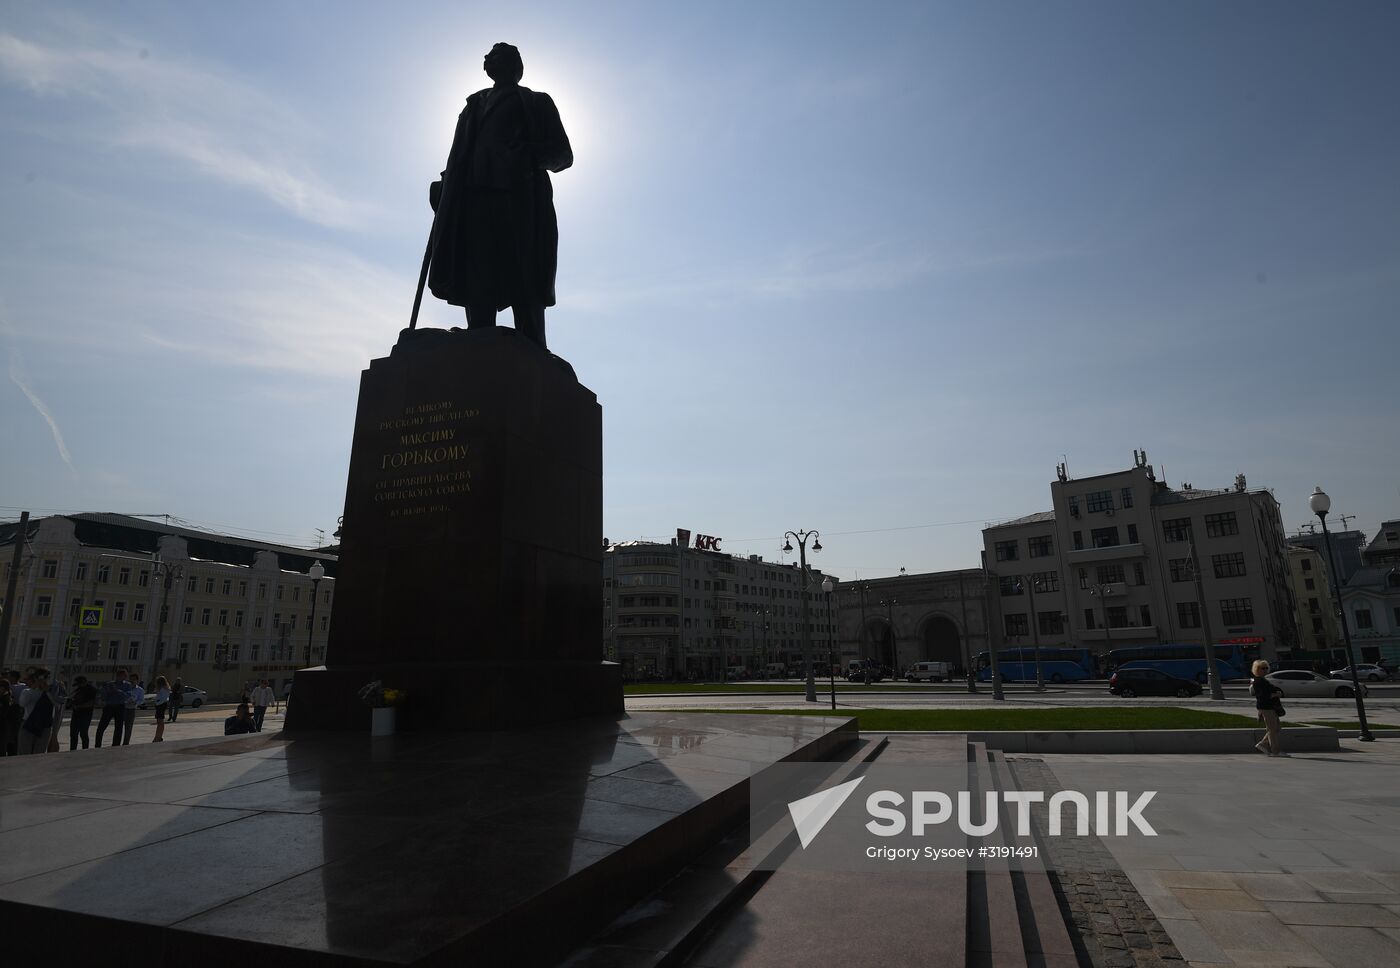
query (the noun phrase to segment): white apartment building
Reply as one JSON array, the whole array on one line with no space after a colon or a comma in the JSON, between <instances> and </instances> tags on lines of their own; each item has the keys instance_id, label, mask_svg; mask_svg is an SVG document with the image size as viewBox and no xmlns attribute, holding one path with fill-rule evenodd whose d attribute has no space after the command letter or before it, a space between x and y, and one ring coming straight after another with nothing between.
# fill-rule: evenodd
<instances>
[{"instance_id":1,"label":"white apartment building","mask_svg":"<svg viewBox=\"0 0 1400 968\"><path fill-rule=\"evenodd\" d=\"M332 555L178 527L119 514L85 513L32 519L22 536L15 522L0 526L0 596L9 587L15 542L22 543L8 638L3 644L3 668L15 670L38 664L71 674L103 675L123 666L149 684L158 673L208 691L213 699L236 698L247 681L270 678L279 695L295 670L322 662L334 596L336 558ZM326 573L318 582L309 573L317 560ZM84 620L96 617L101 624L84 628Z\"/></svg>"},{"instance_id":2,"label":"white apartment building","mask_svg":"<svg viewBox=\"0 0 1400 968\"><path fill-rule=\"evenodd\" d=\"M745 557L692 548L684 544L631 541L608 545L604 554L604 656L622 664L625 679L672 678L720 679L725 668L742 668L755 675L772 663L796 668L802 665L802 577L797 562L775 563L756 555ZM836 623L821 590L824 573L808 565L808 616L814 659L824 656ZM833 596L832 609L840 607Z\"/></svg>"},{"instance_id":3,"label":"white apartment building","mask_svg":"<svg viewBox=\"0 0 1400 968\"><path fill-rule=\"evenodd\" d=\"M1074 480L1062 464L1051 487L1052 509L984 528L984 554L994 606L993 629L1000 632L1000 647L1061 644L1106 650L1129 645L1203 642L1207 632L1216 643L1239 643L1272 657L1295 646L1296 632L1278 503L1266 489L1248 489L1242 474L1232 488L1208 490L1185 484L1175 489L1158 480L1144 453L1135 452L1133 468ZM1203 599L1198 593L1192 555L1199 564Z\"/></svg>"}]
</instances>

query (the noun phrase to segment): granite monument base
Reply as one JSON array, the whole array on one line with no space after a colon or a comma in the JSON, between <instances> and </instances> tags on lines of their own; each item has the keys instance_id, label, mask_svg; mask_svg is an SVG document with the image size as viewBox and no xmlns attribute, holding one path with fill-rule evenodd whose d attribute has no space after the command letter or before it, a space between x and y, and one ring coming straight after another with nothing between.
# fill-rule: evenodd
<instances>
[{"instance_id":1,"label":"granite monument base","mask_svg":"<svg viewBox=\"0 0 1400 968\"><path fill-rule=\"evenodd\" d=\"M359 689L377 679L407 692L407 701L396 710L398 730L503 730L592 716L620 716L624 709L620 664L609 662L558 662L547 664L499 661L424 665L386 663L374 666L303 669L296 672L284 728L294 733L307 728L369 731L371 709L358 699Z\"/></svg>"},{"instance_id":2,"label":"granite monument base","mask_svg":"<svg viewBox=\"0 0 1400 968\"><path fill-rule=\"evenodd\" d=\"M644 713L505 732L412 733L380 738L342 733L268 734L164 743L12 759L0 769L0 923L11 925L5 954L29 964L74 952L123 951L145 966L553 964L747 818L750 776L776 761L826 759L856 739L855 720L843 717Z\"/></svg>"}]
</instances>

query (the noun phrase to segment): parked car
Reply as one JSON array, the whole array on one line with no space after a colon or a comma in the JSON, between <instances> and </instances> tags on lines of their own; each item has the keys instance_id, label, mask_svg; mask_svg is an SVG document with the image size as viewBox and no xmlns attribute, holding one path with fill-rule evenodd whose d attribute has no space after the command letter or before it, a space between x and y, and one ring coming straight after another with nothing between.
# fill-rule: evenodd
<instances>
[{"instance_id":1,"label":"parked car","mask_svg":"<svg viewBox=\"0 0 1400 968\"><path fill-rule=\"evenodd\" d=\"M1343 682L1310 671L1294 670L1284 670L1270 673L1266 677L1269 682L1281 689L1286 697L1321 697L1352 698L1355 694L1348 675L1347 681ZM1367 686L1361 686L1363 698L1368 693Z\"/></svg>"},{"instance_id":2,"label":"parked car","mask_svg":"<svg viewBox=\"0 0 1400 968\"><path fill-rule=\"evenodd\" d=\"M861 682L865 681L867 665L871 682L878 682L885 678L885 671L877 662L858 660L850 663L845 677L852 682Z\"/></svg>"},{"instance_id":3,"label":"parked car","mask_svg":"<svg viewBox=\"0 0 1400 968\"><path fill-rule=\"evenodd\" d=\"M183 687L181 709L198 708L208 701L208 695L206 691L192 686L187 685ZM148 690L145 694L145 699L137 707L143 709L154 707L155 690Z\"/></svg>"},{"instance_id":4,"label":"parked car","mask_svg":"<svg viewBox=\"0 0 1400 968\"><path fill-rule=\"evenodd\" d=\"M1200 695L1202 691L1201 685L1195 681L1174 677L1155 669L1127 667L1119 667L1109 679L1109 690L1111 694L1127 697L1142 696L1176 696L1182 698Z\"/></svg>"},{"instance_id":5,"label":"parked car","mask_svg":"<svg viewBox=\"0 0 1400 968\"><path fill-rule=\"evenodd\" d=\"M1364 681L1377 682L1386 680L1388 674L1386 669L1376 664L1356 664L1357 679ZM1351 666L1337 670L1333 670L1330 674L1333 679L1341 679L1350 680L1352 677Z\"/></svg>"},{"instance_id":6,"label":"parked car","mask_svg":"<svg viewBox=\"0 0 1400 968\"><path fill-rule=\"evenodd\" d=\"M941 682L949 680L951 672L951 664L946 662L927 661L915 663L907 669L905 678L910 682L920 681Z\"/></svg>"}]
</instances>

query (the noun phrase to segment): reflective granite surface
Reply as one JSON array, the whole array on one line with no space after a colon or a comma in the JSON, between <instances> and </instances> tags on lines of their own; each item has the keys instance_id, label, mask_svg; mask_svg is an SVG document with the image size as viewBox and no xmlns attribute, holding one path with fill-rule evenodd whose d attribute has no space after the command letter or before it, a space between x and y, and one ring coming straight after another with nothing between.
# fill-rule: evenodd
<instances>
[{"instance_id":1,"label":"reflective granite surface","mask_svg":"<svg viewBox=\"0 0 1400 968\"><path fill-rule=\"evenodd\" d=\"M545 954L597 926L596 922L744 816L748 775L777 760L817 758L852 734L847 718L642 713L612 721L580 721L506 733L406 734L376 740L359 734L269 734L0 760L0 908L6 920L33 916L79 943L87 932L99 940L113 917L156 948L156 962L275 955L285 962L313 963L328 953L391 964L479 955L490 962L512 950Z\"/></svg>"}]
</instances>

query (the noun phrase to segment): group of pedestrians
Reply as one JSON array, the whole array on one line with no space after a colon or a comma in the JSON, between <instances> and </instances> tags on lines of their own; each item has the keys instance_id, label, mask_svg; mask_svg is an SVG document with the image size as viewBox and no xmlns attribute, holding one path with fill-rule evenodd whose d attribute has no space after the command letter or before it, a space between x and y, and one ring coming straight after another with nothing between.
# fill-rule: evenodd
<instances>
[{"instance_id":1,"label":"group of pedestrians","mask_svg":"<svg viewBox=\"0 0 1400 968\"><path fill-rule=\"evenodd\" d=\"M111 746L130 745L137 709L147 701L147 689L124 668L117 669L112 679L97 685L81 674L73 677L71 692L45 668L31 667L23 675L13 670L0 679L0 723L3 727L2 755L18 755L56 751L65 712L69 711L69 751L92 746L101 749L108 727L112 728ZM166 716L173 722L177 718L182 685L178 678L173 689L164 676L158 676L151 689L156 723L154 742L163 741ZM90 738L91 723L99 708L101 712L95 738Z\"/></svg>"}]
</instances>

